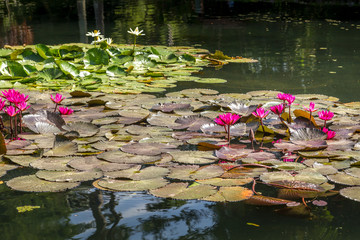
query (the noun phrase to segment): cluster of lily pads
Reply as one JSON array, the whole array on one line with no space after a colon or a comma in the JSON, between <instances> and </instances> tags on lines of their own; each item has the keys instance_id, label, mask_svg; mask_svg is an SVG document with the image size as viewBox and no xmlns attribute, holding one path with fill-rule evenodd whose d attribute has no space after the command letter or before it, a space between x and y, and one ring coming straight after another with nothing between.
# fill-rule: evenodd
<instances>
[{"instance_id":1,"label":"cluster of lily pads","mask_svg":"<svg viewBox=\"0 0 360 240\"><path fill-rule=\"evenodd\" d=\"M134 30L130 29L129 33L134 35L134 46L113 44L112 38L104 38L100 31L96 30L87 34L95 39L91 44L67 44L56 46L48 46L40 43L34 46L8 46L0 51L0 88L4 89L15 88L27 88L31 90L79 91L98 91L108 93L130 93L153 92L162 92L169 88L176 87L176 81L193 81L203 83L223 83L227 80L215 78L202 78L190 75L202 70L204 66L214 65L218 66L232 62L256 62L256 60L239 57L230 57L218 51L211 55L207 50L187 47L141 46L136 47L136 37L144 34L138 28Z\"/></svg>"},{"instance_id":2,"label":"cluster of lily pads","mask_svg":"<svg viewBox=\"0 0 360 240\"><path fill-rule=\"evenodd\" d=\"M130 95L118 95L77 91L66 94L62 104L75 110L71 115L50 114L47 109L53 108L53 103L49 98L49 93L28 92L31 105L31 114L24 115L24 123L33 133L26 132L19 135L23 140L8 141L3 139L1 149L3 163L0 167L1 175L20 166L36 169L36 173L15 177L5 182L13 190L36 192L52 192L75 188L85 181L92 181L96 188L111 191L145 191L154 196L177 199L196 199L219 202L244 201L249 204L262 205L272 205L303 206L311 202L316 205L325 205L324 197L339 194L360 202L360 171L358 167L360 162L359 125L359 102L341 103L338 98L322 95L300 94L291 97L292 110L288 112L276 112L278 108L284 108L284 103L277 91L254 91L246 93L222 94L210 89L188 89L167 94L161 98L146 94ZM260 183L277 189L277 196L268 196L255 190ZM337 132L330 138L323 130L325 117L327 130ZM333 113L331 120L323 115L322 110ZM44 116L36 124L30 120L39 116ZM322 114L309 114L315 111L314 105Z\"/></svg>"}]
</instances>

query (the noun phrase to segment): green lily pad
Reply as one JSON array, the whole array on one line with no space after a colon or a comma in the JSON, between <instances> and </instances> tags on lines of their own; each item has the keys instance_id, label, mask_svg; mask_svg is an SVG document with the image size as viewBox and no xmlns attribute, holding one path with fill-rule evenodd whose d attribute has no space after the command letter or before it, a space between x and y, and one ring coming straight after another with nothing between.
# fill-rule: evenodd
<instances>
[{"instance_id":1,"label":"green lily pad","mask_svg":"<svg viewBox=\"0 0 360 240\"><path fill-rule=\"evenodd\" d=\"M169 169L162 167L155 166L151 166L144 168L140 170L141 166L142 165L137 165L133 167L128 169L118 171L108 172L104 175L107 177L112 178L126 178L134 180L142 180L156 178L160 178L165 176L169 173Z\"/></svg>"},{"instance_id":2,"label":"green lily pad","mask_svg":"<svg viewBox=\"0 0 360 240\"><path fill-rule=\"evenodd\" d=\"M236 202L245 200L250 198L254 195L253 191L247 188L242 187L238 186L234 186L232 187L220 187L219 191L215 194L204 198L202 200L218 202Z\"/></svg>"},{"instance_id":3,"label":"green lily pad","mask_svg":"<svg viewBox=\"0 0 360 240\"><path fill-rule=\"evenodd\" d=\"M8 187L9 187L14 190L20 191L31 192L59 192L68 190L79 186L81 184L77 182L73 183L67 182L53 182L39 179L36 175L29 175L27 176L23 176L14 178L10 180L6 183Z\"/></svg>"},{"instance_id":4,"label":"green lily pad","mask_svg":"<svg viewBox=\"0 0 360 240\"><path fill-rule=\"evenodd\" d=\"M343 196L349 199L360 202L360 187L347 187L349 188L345 188L341 189L339 193Z\"/></svg>"},{"instance_id":5,"label":"green lily pad","mask_svg":"<svg viewBox=\"0 0 360 240\"><path fill-rule=\"evenodd\" d=\"M197 164L199 165L204 164L208 164L213 163L218 160L217 157L213 156L213 152L199 151L174 151L169 153L172 155L174 163L175 162L189 164Z\"/></svg>"},{"instance_id":6,"label":"green lily pad","mask_svg":"<svg viewBox=\"0 0 360 240\"><path fill-rule=\"evenodd\" d=\"M35 175L39 178L47 181L58 182L79 182L92 180L103 177L103 173L100 171L50 171L40 170L42 171L38 171Z\"/></svg>"},{"instance_id":7,"label":"green lily pad","mask_svg":"<svg viewBox=\"0 0 360 240\"><path fill-rule=\"evenodd\" d=\"M200 83L206 83L210 84L219 83L225 83L228 81L224 79L214 78L199 78L201 79L196 79L195 82Z\"/></svg>"},{"instance_id":8,"label":"green lily pad","mask_svg":"<svg viewBox=\"0 0 360 240\"><path fill-rule=\"evenodd\" d=\"M162 187L168 184L168 181L162 178L151 178L153 179L137 180L125 180L107 179L103 179L98 182L98 185L104 188L116 191L145 191Z\"/></svg>"}]
</instances>

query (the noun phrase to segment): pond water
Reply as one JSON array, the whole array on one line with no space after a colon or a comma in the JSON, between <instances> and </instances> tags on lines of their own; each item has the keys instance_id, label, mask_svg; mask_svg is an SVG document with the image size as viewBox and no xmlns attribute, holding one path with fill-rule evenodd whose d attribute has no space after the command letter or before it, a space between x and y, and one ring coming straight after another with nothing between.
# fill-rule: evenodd
<instances>
[{"instance_id":1,"label":"pond water","mask_svg":"<svg viewBox=\"0 0 360 240\"><path fill-rule=\"evenodd\" d=\"M176 91L188 88L212 88L222 92L244 93L253 90L276 90L293 93L319 93L338 97L342 102L358 101L359 84L360 20L358 13L360 7L348 1L348 5L337 2L330 4L302 4L289 2L275 3L265 1L258 3L243 1L155 1L80 1L20 1L7 0L0 3L0 45L38 44L58 44L72 42L86 42L85 33L94 29L101 29L105 36L113 38L115 43L132 43L132 37L127 34L128 29L138 26L147 34L138 39L138 44L181 45L199 46L213 52L218 49L230 56L240 56L258 59L259 63L243 64L228 64L219 69L209 68L201 72L201 76L223 78L229 81L225 84L210 85L195 83L182 83L168 91ZM360 233L357 222L360 209L359 203L345 199L340 196L333 198L325 208L313 208L313 218L296 218L282 215L273 207L256 207L238 203L213 203L198 201L183 201L159 198L143 193L123 193L103 191L92 188L90 184L84 184L79 188L63 193L26 193L11 191L2 183L0 189L0 239L198 239L357 239ZM26 205L41 206L29 212L18 213L16 207ZM6 175L2 182L27 170L15 170ZM269 191L265 186L259 186L258 191Z\"/></svg>"}]
</instances>

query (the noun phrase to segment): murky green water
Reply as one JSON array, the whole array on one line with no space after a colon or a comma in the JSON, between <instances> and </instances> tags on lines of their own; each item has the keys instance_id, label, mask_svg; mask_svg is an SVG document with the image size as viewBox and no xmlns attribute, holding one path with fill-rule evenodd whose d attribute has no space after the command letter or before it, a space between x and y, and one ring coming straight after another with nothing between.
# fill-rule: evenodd
<instances>
[{"instance_id":1,"label":"murky green water","mask_svg":"<svg viewBox=\"0 0 360 240\"><path fill-rule=\"evenodd\" d=\"M183 83L169 92L192 87L213 88L223 92L246 92L252 90L268 89L297 93L320 93L338 97L343 101L358 101L359 84L360 20L357 6L337 5L299 5L288 3L246 3L239 1L124 1L104 1L103 19L100 9L93 6L102 1L87 2L86 21L78 21L78 5L84 1L19 1L8 0L0 3L0 44L58 44L68 42L85 42L84 33L95 29L101 29L107 37L112 37L116 43L131 43L133 38L126 33L129 28L139 26L147 34L137 40L141 44L181 45L194 45L214 51L219 49L232 56L241 56L259 59L257 64L230 64L218 69L206 69L201 74L205 77L217 77L227 79L227 84L210 85L191 83ZM237 203L218 204L198 201L180 201L157 198L143 193L115 193L97 190L87 185L65 193L37 194L10 191L5 185L0 184L0 239L176 239L357 239L360 231L356 224L360 207L358 203L339 197L332 198L326 208L313 208L313 219L284 216L275 211L275 207L255 207ZM30 212L17 213L16 206L37 205L41 207ZM260 226L247 225L254 222ZM17 169L12 175L20 174Z\"/></svg>"}]
</instances>

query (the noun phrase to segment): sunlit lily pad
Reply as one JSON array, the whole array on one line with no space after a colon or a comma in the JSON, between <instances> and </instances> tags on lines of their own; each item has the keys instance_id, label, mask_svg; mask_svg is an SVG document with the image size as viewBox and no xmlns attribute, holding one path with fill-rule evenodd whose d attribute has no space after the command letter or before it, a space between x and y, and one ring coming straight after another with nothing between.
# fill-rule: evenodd
<instances>
[{"instance_id":1,"label":"sunlit lily pad","mask_svg":"<svg viewBox=\"0 0 360 240\"><path fill-rule=\"evenodd\" d=\"M228 80L217 78L202 78L194 80L195 82L202 83L226 83L227 81Z\"/></svg>"},{"instance_id":2,"label":"sunlit lily pad","mask_svg":"<svg viewBox=\"0 0 360 240\"><path fill-rule=\"evenodd\" d=\"M133 144L128 144L121 147L120 149L125 152L133 154L144 155L154 156L163 153L168 152L172 150L178 146L176 146L167 144L157 143L131 143Z\"/></svg>"},{"instance_id":3,"label":"sunlit lily pad","mask_svg":"<svg viewBox=\"0 0 360 240\"><path fill-rule=\"evenodd\" d=\"M259 195L253 195L252 197L247 200L245 200L245 203L250 205L263 206L283 205L290 203L292 203L294 202L289 200L277 198L267 196Z\"/></svg>"},{"instance_id":4,"label":"sunlit lily pad","mask_svg":"<svg viewBox=\"0 0 360 240\"><path fill-rule=\"evenodd\" d=\"M179 166L175 166L170 168L170 173L167 177L171 179L190 180L197 180L208 179L221 176L224 172L224 171L220 166L216 165L210 165L202 167L201 168L197 165L181 165Z\"/></svg>"},{"instance_id":5,"label":"sunlit lily pad","mask_svg":"<svg viewBox=\"0 0 360 240\"><path fill-rule=\"evenodd\" d=\"M30 166L34 168L45 170L64 171L68 171L73 169L68 166L66 164L75 158L63 157L49 157L47 158L43 158L36 161L30 163Z\"/></svg>"},{"instance_id":6,"label":"sunlit lily pad","mask_svg":"<svg viewBox=\"0 0 360 240\"><path fill-rule=\"evenodd\" d=\"M301 171L296 175L295 174L294 180L299 181L311 183L317 184L321 184L325 182L327 182L328 179L321 174L316 171L312 169L305 169Z\"/></svg>"},{"instance_id":7,"label":"sunlit lily pad","mask_svg":"<svg viewBox=\"0 0 360 240\"><path fill-rule=\"evenodd\" d=\"M253 178L235 179L214 178L209 179L199 180L197 180L195 181L202 184L206 184L216 186L221 186L219 187L226 186L226 187L233 186L244 185L249 183L253 181Z\"/></svg>"},{"instance_id":8,"label":"sunlit lily pad","mask_svg":"<svg viewBox=\"0 0 360 240\"><path fill-rule=\"evenodd\" d=\"M171 128L179 130L180 129L185 129L189 131L199 131L202 125L207 124L214 122L210 119L205 117L197 116L186 116L176 119L175 122L179 125L171 126Z\"/></svg>"},{"instance_id":9,"label":"sunlit lily pad","mask_svg":"<svg viewBox=\"0 0 360 240\"><path fill-rule=\"evenodd\" d=\"M173 156L173 161L175 162L189 164L207 164L214 163L217 159L213 154L212 152L200 151L174 151L169 153Z\"/></svg>"},{"instance_id":10,"label":"sunlit lily pad","mask_svg":"<svg viewBox=\"0 0 360 240\"><path fill-rule=\"evenodd\" d=\"M98 185L104 188L116 191L145 191L162 187L168 184L168 181L162 178L156 178L141 180L124 180L108 179L106 178L99 181Z\"/></svg>"},{"instance_id":11,"label":"sunlit lily pad","mask_svg":"<svg viewBox=\"0 0 360 240\"><path fill-rule=\"evenodd\" d=\"M80 135L80 137L90 137L95 135L99 130L99 129L96 125L86 122L73 122L75 123L71 123L64 126L63 128L68 131L75 131L79 133Z\"/></svg>"},{"instance_id":12,"label":"sunlit lily pad","mask_svg":"<svg viewBox=\"0 0 360 240\"><path fill-rule=\"evenodd\" d=\"M329 175L327 176L329 180L339 184L354 186L355 185L360 185L360 178L354 177L345 173L340 172L332 175Z\"/></svg>"},{"instance_id":13,"label":"sunlit lily pad","mask_svg":"<svg viewBox=\"0 0 360 240\"><path fill-rule=\"evenodd\" d=\"M237 186L233 186L235 187L220 187L219 191L215 194L211 196L203 198L202 200L212 201L217 202L233 202L242 201L248 199L252 196L253 196L253 192L249 189L243 187Z\"/></svg>"},{"instance_id":14,"label":"sunlit lily pad","mask_svg":"<svg viewBox=\"0 0 360 240\"><path fill-rule=\"evenodd\" d=\"M282 181L286 180L289 181L293 181L294 179L294 177L288 172L284 171L280 171L278 172L266 172L261 175L260 178L263 182L269 183L271 182Z\"/></svg>"},{"instance_id":15,"label":"sunlit lily pad","mask_svg":"<svg viewBox=\"0 0 360 240\"><path fill-rule=\"evenodd\" d=\"M349 188L344 188L340 190L340 195L341 195L349 199L360 202L360 187L347 187Z\"/></svg>"},{"instance_id":16,"label":"sunlit lily pad","mask_svg":"<svg viewBox=\"0 0 360 240\"><path fill-rule=\"evenodd\" d=\"M126 178L134 180L141 180L164 177L166 175L170 172L169 169L163 167L151 166L141 169L141 165L137 165L128 169L118 171L108 172L104 175L107 177L112 178Z\"/></svg>"},{"instance_id":17,"label":"sunlit lily pad","mask_svg":"<svg viewBox=\"0 0 360 240\"><path fill-rule=\"evenodd\" d=\"M158 189L152 190L149 192L153 195L159 197L189 200L192 199L200 199L211 195L216 193L217 191L215 187L208 185L200 184L202 185L190 185L189 187L187 183L172 183L164 187Z\"/></svg>"},{"instance_id":18,"label":"sunlit lily pad","mask_svg":"<svg viewBox=\"0 0 360 240\"><path fill-rule=\"evenodd\" d=\"M100 171L50 171L40 170L42 171L38 171L35 175L39 178L47 181L60 182L79 182L92 180L103 177L103 173Z\"/></svg>"},{"instance_id":19,"label":"sunlit lily pad","mask_svg":"<svg viewBox=\"0 0 360 240\"><path fill-rule=\"evenodd\" d=\"M240 167L236 167L232 168L224 173L221 177L224 178L233 178L242 179L252 177L257 177L264 173L264 172L268 172L266 168L257 168L259 167L253 168L244 167L238 166Z\"/></svg>"},{"instance_id":20,"label":"sunlit lily pad","mask_svg":"<svg viewBox=\"0 0 360 240\"><path fill-rule=\"evenodd\" d=\"M23 176L14 178L10 180L6 183L8 187L9 187L14 190L20 191L31 192L58 192L63 191L77 187L81 184L77 182L76 183L64 182L54 182L42 180L37 177L34 175L29 175L27 176Z\"/></svg>"},{"instance_id":21,"label":"sunlit lily pad","mask_svg":"<svg viewBox=\"0 0 360 240\"><path fill-rule=\"evenodd\" d=\"M108 151L97 155L97 158L108 161L113 163L132 164L142 164L157 161L161 159L161 156L156 156L136 155L132 154L123 152L121 151Z\"/></svg>"},{"instance_id":22,"label":"sunlit lily pad","mask_svg":"<svg viewBox=\"0 0 360 240\"><path fill-rule=\"evenodd\" d=\"M4 155L3 157L10 160L10 161L25 167L29 167L29 164L36 161L40 159L40 157L33 156L29 155L9 156ZM0 168L1 170L1 166Z\"/></svg>"},{"instance_id":23,"label":"sunlit lily pad","mask_svg":"<svg viewBox=\"0 0 360 240\"><path fill-rule=\"evenodd\" d=\"M44 153L44 156L50 156L57 157L73 155L76 153L78 148L76 143L69 140L65 137L60 135L57 135L55 139L54 146L52 149Z\"/></svg>"},{"instance_id":24,"label":"sunlit lily pad","mask_svg":"<svg viewBox=\"0 0 360 240\"><path fill-rule=\"evenodd\" d=\"M82 158L77 158L67 163L69 164L67 165L74 169L76 169L80 171L101 170L105 172L109 171L113 171L125 169L129 168L133 166L133 164L126 164L112 163L107 161L103 161L98 159L95 157L84 157Z\"/></svg>"}]
</instances>

